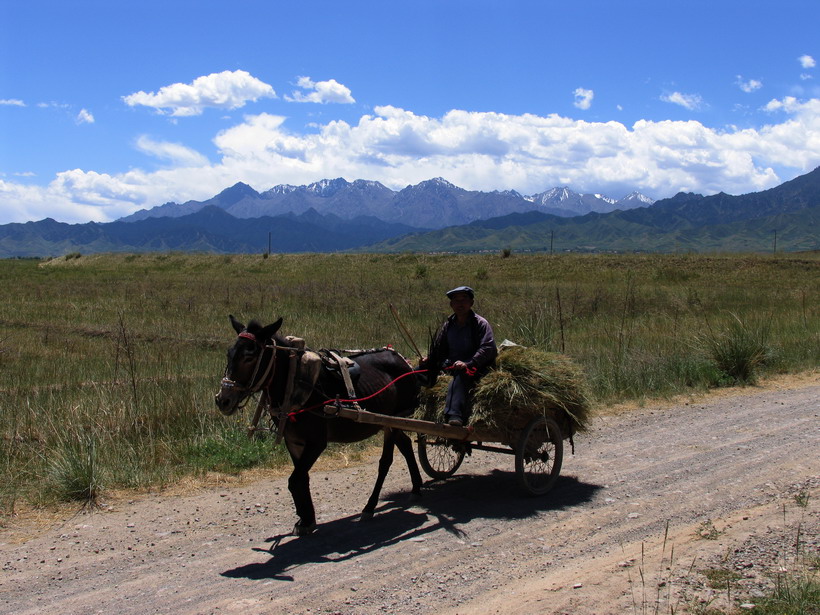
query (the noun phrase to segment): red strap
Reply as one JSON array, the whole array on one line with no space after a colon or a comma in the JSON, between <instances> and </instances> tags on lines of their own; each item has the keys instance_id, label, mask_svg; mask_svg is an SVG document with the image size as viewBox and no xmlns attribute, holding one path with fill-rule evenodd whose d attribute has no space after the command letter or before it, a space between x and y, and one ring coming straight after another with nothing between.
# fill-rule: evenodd
<instances>
[{"instance_id":1,"label":"red strap","mask_svg":"<svg viewBox=\"0 0 820 615\"><path fill-rule=\"evenodd\" d=\"M338 402L343 403L356 403L365 401L373 398L379 395L399 380L408 376L426 372L430 370L423 369L425 370L416 370L405 373L393 380L381 389L370 395L365 397L354 399L332 399L310 407L290 412L288 416L291 421L295 421L296 415L305 412L317 409L324 406L334 404Z\"/></svg>"},{"instance_id":2,"label":"red strap","mask_svg":"<svg viewBox=\"0 0 820 615\"><path fill-rule=\"evenodd\" d=\"M393 380L381 389L370 395L365 397L354 399L332 399L310 407L304 408L290 412L287 416L292 422L296 420L296 416L301 413L311 411L329 405L337 403L356 403L366 401L379 395L395 383L405 377L430 371L426 369L416 370L405 373ZM469 376L474 376L477 372L477 368L473 367L467 367L464 371ZM447 371L453 368L448 366Z\"/></svg>"}]
</instances>

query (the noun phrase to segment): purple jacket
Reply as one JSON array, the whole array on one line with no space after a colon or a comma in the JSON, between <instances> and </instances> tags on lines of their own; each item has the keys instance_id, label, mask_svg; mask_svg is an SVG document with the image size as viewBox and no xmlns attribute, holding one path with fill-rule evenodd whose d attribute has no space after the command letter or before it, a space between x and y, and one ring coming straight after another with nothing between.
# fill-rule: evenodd
<instances>
[{"instance_id":1,"label":"purple jacket","mask_svg":"<svg viewBox=\"0 0 820 615\"><path fill-rule=\"evenodd\" d=\"M440 356L453 362L457 360L462 360L470 367L478 368L480 374L494 364L497 353L497 349L492 328L487 320L471 310L469 317L470 340L466 355L460 352L461 356L452 356L448 336L449 329L456 326L456 314L451 315L443 325L440 330L436 340L436 344L440 351Z\"/></svg>"}]
</instances>

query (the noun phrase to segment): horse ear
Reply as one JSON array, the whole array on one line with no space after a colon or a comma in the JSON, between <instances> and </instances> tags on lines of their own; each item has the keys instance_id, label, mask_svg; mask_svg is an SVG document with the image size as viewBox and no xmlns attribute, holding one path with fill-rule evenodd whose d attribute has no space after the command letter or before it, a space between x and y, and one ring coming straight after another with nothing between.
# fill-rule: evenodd
<instances>
[{"instance_id":1,"label":"horse ear","mask_svg":"<svg viewBox=\"0 0 820 615\"><path fill-rule=\"evenodd\" d=\"M238 334L244 330L245 329L245 325L235 319L233 315L229 315L229 318L231 322L232 326L236 332Z\"/></svg>"},{"instance_id":2,"label":"horse ear","mask_svg":"<svg viewBox=\"0 0 820 615\"><path fill-rule=\"evenodd\" d=\"M283 322L283 318L280 317L276 322L265 327L260 334L263 340L272 339L275 334L280 328Z\"/></svg>"}]
</instances>

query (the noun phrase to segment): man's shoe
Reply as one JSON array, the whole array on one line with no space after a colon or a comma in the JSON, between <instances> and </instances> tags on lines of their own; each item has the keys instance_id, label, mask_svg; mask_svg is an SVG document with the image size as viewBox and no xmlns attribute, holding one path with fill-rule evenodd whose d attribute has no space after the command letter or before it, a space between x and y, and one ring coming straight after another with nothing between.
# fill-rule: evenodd
<instances>
[{"instance_id":1,"label":"man's shoe","mask_svg":"<svg viewBox=\"0 0 820 615\"><path fill-rule=\"evenodd\" d=\"M462 427L463 423L462 419L456 417L453 417L449 418L448 423L451 426Z\"/></svg>"}]
</instances>

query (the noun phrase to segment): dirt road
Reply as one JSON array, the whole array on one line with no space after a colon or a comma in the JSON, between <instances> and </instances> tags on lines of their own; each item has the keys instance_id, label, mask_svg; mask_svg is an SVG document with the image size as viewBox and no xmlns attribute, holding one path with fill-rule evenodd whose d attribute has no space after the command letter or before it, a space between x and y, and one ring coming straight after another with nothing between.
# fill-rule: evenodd
<instances>
[{"instance_id":1,"label":"dirt road","mask_svg":"<svg viewBox=\"0 0 820 615\"><path fill-rule=\"evenodd\" d=\"M576 455L566 454L561 478L550 495L536 499L520 496L510 456L475 452L454 478L428 485L420 502L408 501L409 476L398 457L374 520L359 524L355 517L368 496L376 470L375 458L362 465L312 473L312 484L321 527L315 535L298 539L287 535L295 520L285 478L203 489L188 495L159 494L115 502L102 512L82 513L43 528L21 520L0 530L0 613L125 614L159 613L418 614L564 613L574 615L642 612L660 600L660 613L713 599L716 606L740 596L753 601L768 568L793 564L798 523L802 548L817 555L820 518L820 379L816 374L800 381L598 417L589 432L576 437ZM726 588L710 589L701 571L723 567L737 572Z\"/></svg>"}]
</instances>

